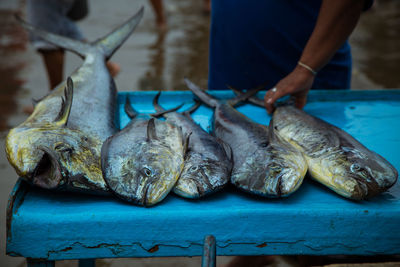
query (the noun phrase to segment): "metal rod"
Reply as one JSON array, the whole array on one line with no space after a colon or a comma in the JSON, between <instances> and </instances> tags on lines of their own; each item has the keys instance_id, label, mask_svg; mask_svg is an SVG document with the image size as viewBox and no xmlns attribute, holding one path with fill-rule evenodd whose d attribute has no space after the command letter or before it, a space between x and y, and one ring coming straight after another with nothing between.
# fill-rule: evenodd
<instances>
[{"instance_id":1,"label":"metal rod","mask_svg":"<svg viewBox=\"0 0 400 267\"><path fill-rule=\"evenodd\" d=\"M202 267L215 267L216 265L216 240L214 236L212 235L207 235L205 238L204 243L202 261Z\"/></svg>"}]
</instances>

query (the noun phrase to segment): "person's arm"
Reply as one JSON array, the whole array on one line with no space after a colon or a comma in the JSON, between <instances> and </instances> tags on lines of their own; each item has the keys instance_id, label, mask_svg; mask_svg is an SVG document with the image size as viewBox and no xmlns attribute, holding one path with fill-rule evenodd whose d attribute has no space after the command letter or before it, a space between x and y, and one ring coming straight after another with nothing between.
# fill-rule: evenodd
<instances>
[{"instance_id":1,"label":"person's arm","mask_svg":"<svg viewBox=\"0 0 400 267\"><path fill-rule=\"evenodd\" d=\"M311 71L305 66L297 65L293 71L275 85L274 90L269 90L264 97L265 105L268 113L272 113L274 109L274 104L276 100L285 95L290 95L295 98L295 103L298 108L302 108L305 106L308 92L312 86L315 76L312 70L318 71L327 64L335 53L347 39L355 27L357 23L364 6L364 0L323 0L315 27L304 49L299 61L312 69Z\"/></svg>"}]
</instances>

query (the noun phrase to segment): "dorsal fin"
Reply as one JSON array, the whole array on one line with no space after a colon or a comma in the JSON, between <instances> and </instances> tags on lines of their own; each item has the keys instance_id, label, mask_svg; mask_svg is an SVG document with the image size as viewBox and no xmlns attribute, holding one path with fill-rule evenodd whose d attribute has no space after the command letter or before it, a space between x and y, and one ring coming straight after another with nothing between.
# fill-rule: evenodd
<instances>
[{"instance_id":1,"label":"dorsal fin","mask_svg":"<svg viewBox=\"0 0 400 267\"><path fill-rule=\"evenodd\" d=\"M273 121L273 116L270 121L270 123L268 127L268 138L270 143L274 142L275 143L287 143L280 135L278 131L275 129Z\"/></svg>"},{"instance_id":2,"label":"dorsal fin","mask_svg":"<svg viewBox=\"0 0 400 267\"><path fill-rule=\"evenodd\" d=\"M130 119L131 119L135 118L138 114L138 112L134 110L131 104L129 97L127 95L124 107L124 110Z\"/></svg>"},{"instance_id":3,"label":"dorsal fin","mask_svg":"<svg viewBox=\"0 0 400 267\"><path fill-rule=\"evenodd\" d=\"M147 128L147 138L148 142L150 140L158 140L156 133L155 120L156 119L152 118L148 121Z\"/></svg>"},{"instance_id":4,"label":"dorsal fin","mask_svg":"<svg viewBox=\"0 0 400 267\"><path fill-rule=\"evenodd\" d=\"M183 148L184 156L185 158L188 151L189 151L189 147L190 137L192 134L192 132L190 132L187 136L183 138Z\"/></svg>"},{"instance_id":5,"label":"dorsal fin","mask_svg":"<svg viewBox=\"0 0 400 267\"><path fill-rule=\"evenodd\" d=\"M225 152L229 160L232 161L233 159L233 152L229 144L228 144L221 139L220 138L216 138L216 140L220 145L221 143L221 145Z\"/></svg>"},{"instance_id":6,"label":"dorsal fin","mask_svg":"<svg viewBox=\"0 0 400 267\"><path fill-rule=\"evenodd\" d=\"M72 79L68 76L66 86L64 90L64 97L61 97L62 101L61 107L60 111L55 120L55 124L61 127L67 125L67 124L71 109L73 97L73 83Z\"/></svg>"}]
</instances>

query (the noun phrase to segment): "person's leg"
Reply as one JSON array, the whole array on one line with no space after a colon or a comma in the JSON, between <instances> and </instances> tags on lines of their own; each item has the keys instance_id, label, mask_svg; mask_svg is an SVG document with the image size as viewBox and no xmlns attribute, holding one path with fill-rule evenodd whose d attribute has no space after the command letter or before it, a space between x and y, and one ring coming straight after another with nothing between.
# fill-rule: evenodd
<instances>
[{"instance_id":1,"label":"person's leg","mask_svg":"<svg viewBox=\"0 0 400 267\"><path fill-rule=\"evenodd\" d=\"M211 11L211 0L203 0L203 11L207 14L209 14Z\"/></svg>"},{"instance_id":2,"label":"person's leg","mask_svg":"<svg viewBox=\"0 0 400 267\"><path fill-rule=\"evenodd\" d=\"M64 50L60 49L54 50L44 50L42 49L37 51L42 55L48 77L49 82L50 90L54 89L55 87L63 81L63 77L64 55Z\"/></svg>"},{"instance_id":3,"label":"person's leg","mask_svg":"<svg viewBox=\"0 0 400 267\"><path fill-rule=\"evenodd\" d=\"M156 16L156 21L157 27L161 30L165 30L166 28L166 18L164 12L163 3L162 1L164 0L150 0L150 2L153 8L154 12Z\"/></svg>"}]
</instances>

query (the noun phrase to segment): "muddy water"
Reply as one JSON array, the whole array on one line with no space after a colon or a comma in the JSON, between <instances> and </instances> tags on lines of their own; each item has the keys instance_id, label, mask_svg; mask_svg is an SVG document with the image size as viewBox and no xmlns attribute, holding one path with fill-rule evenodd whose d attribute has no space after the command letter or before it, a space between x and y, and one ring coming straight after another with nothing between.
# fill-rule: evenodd
<instances>
[{"instance_id":1,"label":"muddy water","mask_svg":"<svg viewBox=\"0 0 400 267\"><path fill-rule=\"evenodd\" d=\"M164 2L168 21L168 31L159 32L155 26L153 13L147 1L116 0L116 1L97 0L91 2L89 17L79 23L88 40L94 40L130 16L143 4L146 9L144 19L136 31L111 59L121 65L122 70L116 79L117 88L122 91L139 90L186 90L181 79L186 76L206 88L208 71L208 43L209 17L202 13L202 1L187 1L169 0ZM27 115L22 112L24 106L30 105L32 98L39 98L48 92L47 79L41 59L27 42L27 36L13 20L13 12L24 10L23 1L0 0L0 161L0 188L1 192L0 203L1 216L0 266L19 266L24 260L5 256L5 212L7 197L17 178L15 173L8 163L4 151L4 138L10 127L14 127L26 119ZM351 39L354 63L352 87L358 89L400 88L400 1L392 0L376 0L376 5L370 10L364 13ZM197 258L192 259L148 260L135 261L140 266L199 266L201 261ZM67 53L65 74L71 73L82 61L76 56ZM103 260L104 266L117 266L117 263ZM132 262L123 262L128 266ZM69 266L68 262L63 264Z\"/></svg>"}]
</instances>

